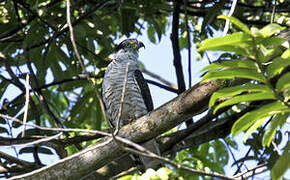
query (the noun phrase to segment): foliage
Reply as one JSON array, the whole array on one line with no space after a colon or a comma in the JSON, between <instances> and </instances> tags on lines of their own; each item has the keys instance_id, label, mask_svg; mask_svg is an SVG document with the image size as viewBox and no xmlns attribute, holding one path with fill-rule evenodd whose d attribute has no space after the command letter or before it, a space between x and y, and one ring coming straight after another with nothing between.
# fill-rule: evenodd
<instances>
[{"instance_id":1,"label":"foliage","mask_svg":"<svg viewBox=\"0 0 290 180\"><path fill-rule=\"evenodd\" d=\"M236 26L243 31L230 34L224 37L208 39L200 46L199 51L209 50L230 51L240 55L237 59L233 59L214 63L204 69L209 71L202 80L205 81L212 79L226 79L241 78L248 79L247 83L241 85L225 88L218 91L213 94L210 99L209 106L214 109L214 114L220 109L229 106L235 106L239 104L246 103L250 104L251 102L264 101L259 108L253 110L246 113L235 122L232 128L232 133L234 136L245 130L245 140L249 135L266 122L270 122L265 131L261 141L261 145L270 147L278 127L282 128L290 114L290 105L289 101L290 85L290 81L289 72L285 72L290 62L290 53L289 44L283 48L277 48L279 45L283 47L284 39L271 36L285 28L275 24L269 24L261 29L253 28L249 29L245 24L232 17L220 16L219 18L230 20ZM277 161L278 165L271 171L271 176L276 178L280 177L287 168L280 158L289 159L288 149L285 147L284 153ZM215 105L220 99L225 100ZM277 171L278 166L281 171Z\"/></svg>"},{"instance_id":2,"label":"foliage","mask_svg":"<svg viewBox=\"0 0 290 180\"><path fill-rule=\"evenodd\" d=\"M137 180L165 180L170 179L174 177L172 174L172 170L169 169L165 167L161 167L163 168L160 168L156 171L152 169L147 169L146 172L141 175L137 174L124 176L120 178L117 179L119 180L128 180L132 179Z\"/></svg>"}]
</instances>

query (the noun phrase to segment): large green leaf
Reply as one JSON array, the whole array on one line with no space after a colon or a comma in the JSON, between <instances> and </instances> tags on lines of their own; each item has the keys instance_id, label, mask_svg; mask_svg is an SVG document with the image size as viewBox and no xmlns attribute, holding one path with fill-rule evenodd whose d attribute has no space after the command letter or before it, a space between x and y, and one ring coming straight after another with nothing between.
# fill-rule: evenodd
<instances>
[{"instance_id":1,"label":"large green leaf","mask_svg":"<svg viewBox=\"0 0 290 180\"><path fill-rule=\"evenodd\" d=\"M266 145L269 147L271 143L272 139L276 132L277 127L280 126L281 129L283 125L289 115L289 113L284 113L286 114L279 114L275 115L271 121L269 126L266 130L263 136L262 143L263 146L267 146Z\"/></svg>"},{"instance_id":2,"label":"large green leaf","mask_svg":"<svg viewBox=\"0 0 290 180\"><path fill-rule=\"evenodd\" d=\"M213 113L215 113L221 108L232 105L237 104L243 102L255 101L271 99L275 99L275 96L273 92L272 91L269 91L265 92L261 92L249 94L245 94L237 96L234 97L221 103L214 109Z\"/></svg>"},{"instance_id":3,"label":"large green leaf","mask_svg":"<svg viewBox=\"0 0 290 180\"><path fill-rule=\"evenodd\" d=\"M290 56L288 59L280 58L282 57L278 57L274 59L271 64L267 67L266 71L268 76L270 77L268 78L271 78L279 74L286 68L289 66L290 66Z\"/></svg>"},{"instance_id":4,"label":"large green leaf","mask_svg":"<svg viewBox=\"0 0 290 180\"><path fill-rule=\"evenodd\" d=\"M248 34L252 34L251 33L248 27L239 20L236 18L229 16L227 16L221 15L216 18L221 19L227 19L232 23L235 25L244 32Z\"/></svg>"},{"instance_id":5,"label":"large green leaf","mask_svg":"<svg viewBox=\"0 0 290 180\"><path fill-rule=\"evenodd\" d=\"M282 76L278 81L276 85L276 88L281 91L281 90L288 89L290 88L290 72L288 72Z\"/></svg>"},{"instance_id":6,"label":"large green leaf","mask_svg":"<svg viewBox=\"0 0 290 180\"><path fill-rule=\"evenodd\" d=\"M213 79L225 79L242 78L256 80L261 82L265 82L265 79L263 75L254 70L247 69L243 69L235 68L237 69L232 68L230 69L228 69L216 71L211 71L206 74L203 79L203 81L207 81Z\"/></svg>"},{"instance_id":7,"label":"large green leaf","mask_svg":"<svg viewBox=\"0 0 290 180\"><path fill-rule=\"evenodd\" d=\"M209 70L213 69L213 70L217 69L221 69L226 67L239 68L256 69L257 69L257 65L254 61L248 60L224 60L217 63L213 63L202 69L202 71Z\"/></svg>"},{"instance_id":8,"label":"large green leaf","mask_svg":"<svg viewBox=\"0 0 290 180\"><path fill-rule=\"evenodd\" d=\"M216 92L212 95L209 103L209 107L212 107L215 103L217 99L231 97L239 94L245 92L271 92L271 89L266 86L267 85L259 84L250 84L248 83L244 85L240 85L232 87L222 89Z\"/></svg>"},{"instance_id":9,"label":"large green leaf","mask_svg":"<svg viewBox=\"0 0 290 180\"><path fill-rule=\"evenodd\" d=\"M244 142L246 142L248 136L254 131L263 123L265 119L262 118L262 119L257 120L246 132L244 136Z\"/></svg>"},{"instance_id":10,"label":"large green leaf","mask_svg":"<svg viewBox=\"0 0 290 180\"><path fill-rule=\"evenodd\" d=\"M290 143L288 142L285 148L283 153L276 162L272 169L271 170L271 179L276 180L280 179L282 176L286 171L286 170L290 168Z\"/></svg>"},{"instance_id":11,"label":"large green leaf","mask_svg":"<svg viewBox=\"0 0 290 180\"><path fill-rule=\"evenodd\" d=\"M201 45L198 49L198 51L213 50L221 50L228 51L230 47L241 47L241 45L248 46L250 46L252 41L252 40L251 36L245 33L243 33L237 32L223 37L219 37L210 39L206 39Z\"/></svg>"},{"instance_id":12,"label":"large green leaf","mask_svg":"<svg viewBox=\"0 0 290 180\"><path fill-rule=\"evenodd\" d=\"M274 34L286 28L284 27L283 27L277 24L270 24L262 28L259 32L265 37L269 37Z\"/></svg>"},{"instance_id":13,"label":"large green leaf","mask_svg":"<svg viewBox=\"0 0 290 180\"><path fill-rule=\"evenodd\" d=\"M270 103L263 106L256 110L248 112L236 121L233 126L231 131L234 136L250 127L252 125L258 120L278 114L290 112L290 108L289 108L279 101L275 101L275 102Z\"/></svg>"}]
</instances>

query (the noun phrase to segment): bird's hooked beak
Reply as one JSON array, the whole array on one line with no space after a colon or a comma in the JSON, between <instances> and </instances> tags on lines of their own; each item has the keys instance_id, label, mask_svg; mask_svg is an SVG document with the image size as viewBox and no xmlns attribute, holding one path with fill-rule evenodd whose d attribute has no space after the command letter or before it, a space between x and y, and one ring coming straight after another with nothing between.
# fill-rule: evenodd
<instances>
[{"instance_id":1,"label":"bird's hooked beak","mask_svg":"<svg viewBox=\"0 0 290 180\"><path fill-rule=\"evenodd\" d=\"M142 46L145 50L145 45L140 41L138 41L138 49L142 48Z\"/></svg>"}]
</instances>

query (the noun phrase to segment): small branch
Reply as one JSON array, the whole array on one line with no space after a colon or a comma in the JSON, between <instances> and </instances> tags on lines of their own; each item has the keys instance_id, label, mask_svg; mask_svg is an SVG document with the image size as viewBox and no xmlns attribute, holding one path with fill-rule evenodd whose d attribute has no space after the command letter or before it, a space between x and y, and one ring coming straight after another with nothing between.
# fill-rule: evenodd
<instances>
[{"instance_id":1,"label":"small branch","mask_svg":"<svg viewBox=\"0 0 290 180\"><path fill-rule=\"evenodd\" d=\"M237 0L233 0L230 11L227 16L232 16L232 15L234 12L237 2ZM227 32L228 32L230 23L228 19L227 18L225 25L223 33L223 36L226 36Z\"/></svg>"},{"instance_id":2,"label":"small branch","mask_svg":"<svg viewBox=\"0 0 290 180\"><path fill-rule=\"evenodd\" d=\"M37 125L31 124L26 124L24 125L29 126L42 130L54 131L67 132L81 132L95 134L97 133L98 134L106 136L110 136L110 133L104 132L105 131L93 130L80 129L66 128L68 129L60 128L56 128L42 127ZM18 119L7 115L1 114L0 113L0 117L11 120L15 122L17 122L21 124L23 124L23 122L22 121Z\"/></svg>"},{"instance_id":3,"label":"small branch","mask_svg":"<svg viewBox=\"0 0 290 180\"><path fill-rule=\"evenodd\" d=\"M7 161L11 163L15 163L23 166L28 167L34 166L34 164L30 162L22 160L21 160L18 158L7 154L2 152L1 150L0 153L0 157L7 160Z\"/></svg>"},{"instance_id":4,"label":"small branch","mask_svg":"<svg viewBox=\"0 0 290 180\"><path fill-rule=\"evenodd\" d=\"M25 87L23 85L20 81L19 79L14 73L7 61L7 59L5 55L1 52L0 53L0 59L3 63L4 62L5 69L6 69L10 77L12 78L13 84L23 91L25 91Z\"/></svg>"},{"instance_id":5,"label":"small branch","mask_svg":"<svg viewBox=\"0 0 290 180\"><path fill-rule=\"evenodd\" d=\"M73 29L71 21L70 12L70 4L69 0L66 0L66 4L67 22L69 29L70 33L70 37L73 47L74 51L81 66L82 70L83 73L88 74L86 70L80 55L77 49L77 48L74 37ZM96 95L100 104L101 109L103 114L103 116L106 122L108 122L106 114L105 109L101 96L100 96L98 91L94 85L94 83L90 80L88 76L87 77L87 78L90 83L94 89L94 90L96 93ZM104 7L109 1L103 1L102 4L96 9ZM81 18L77 19L80 20L80 19ZM109 123L108 126L110 126Z\"/></svg>"},{"instance_id":6,"label":"small branch","mask_svg":"<svg viewBox=\"0 0 290 180\"><path fill-rule=\"evenodd\" d=\"M245 176L243 175L250 173L248 172L254 171L258 169L266 167L266 164L262 164L258 165L255 167L247 170L238 174L237 174L231 178L237 178L239 177L246 178L242 176Z\"/></svg>"},{"instance_id":7,"label":"small branch","mask_svg":"<svg viewBox=\"0 0 290 180\"><path fill-rule=\"evenodd\" d=\"M274 148L277 152L280 157L282 154L281 150L279 149L277 145L274 141L273 139L272 142L271 142Z\"/></svg>"},{"instance_id":8,"label":"small branch","mask_svg":"<svg viewBox=\"0 0 290 180\"><path fill-rule=\"evenodd\" d=\"M171 38L173 51L174 60L173 60L176 73L177 80L178 84L178 94L179 94L185 91L186 87L185 86L184 76L183 74L181 58L180 52L179 41L179 36L178 38L179 32L179 25L180 9L180 5L179 1L174 1L173 19L172 24L172 30L170 38Z\"/></svg>"},{"instance_id":9,"label":"small branch","mask_svg":"<svg viewBox=\"0 0 290 180\"><path fill-rule=\"evenodd\" d=\"M151 84L159 87L171 92L176 93L178 92L178 89L172 88L168 86L164 85L152 80L146 79L147 82Z\"/></svg>"},{"instance_id":10,"label":"small branch","mask_svg":"<svg viewBox=\"0 0 290 180\"><path fill-rule=\"evenodd\" d=\"M143 70L142 68L142 72L158 80L168 86L173 89L177 89L177 86L163 78L157 74L154 73L149 71L150 70L148 70L144 68Z\"/></svg>"},{"instance_id":11,"label":"small branch","mask_svg":"<svg viewBox=\"0 0 290 180\"><path fill-rule=\"evenodd\" d=\"M25 108L23 120L23 125L24 123L22 130L22 137L26 136L25 135L25 127L26 127L25 125L27 121L28 110L29 106L29 74L27 74L26 77L26 85L25 83L26 93Z\"/></svg>"},{"instance_id":12,"label":"small branch","mask_svg":"<svg viewBox=\"0 0 290 180\"><path fill-rule=\"evenodd\" d=\"M38 90L40 91L34 92L36 96L37 99L42 106L45 111L48 115L55 123L57 127L63 127L63 125L61 121L57 118L51 110L47 102L45 97L43 95L41 91L42 90ZM29 52L30 51L26 48L24 48L24 56L26 57L27 65L29 71L32 77L32 81L33 81L37 89L40 85L36 76L31 65L30 57Z\"/></svg>"},{"instance_id":13,"label":"small branch","mask_svg":"<svg viewBox=\"0 0 290 180\"><path fill-rule=\"evenodd\" d=\"M184 77L182 65L179 43L179 27L180 9L180 5L181 5L179 1L174 1L173 3L174 7L173 11L172 30L170 37L171 39L172 44L173 52L174 59L173 62L175 69L177 79L178 87L178 94L180 94L186 90L185 82ZM191 118L186 121L186 126L190 126L193 122L192 118Z\"/></svg>"},{"instance_id":14,"label":"small branch","mask_svg":"<svg viewBox=\"0 0 290 180\"><path fill-rule=\"evenodd\" d=\"M70 0L66 0L66 9L67 17L66 15L67 19L67 24L69 28L70 34L71 43L72 43L75 54L79 62L83 72L84 73L86 72L85 67L78 51L77 48L74 37L73 28L71 22L70 7Z\"/></svg>"},{"instance_id":15,"label":"small branch","mask_svg":"<svg viewBox=\"0 0 290 180\"><path fill-rule=\"evenodd\" d=\"M276 4L276 0L274 0L274 4L272 10L270 23L273 23L274 21L275 16Z\"/></svg>"},{"instance_id":16,"label":"small branch","mask_svg":"<svg viewBox=\"0 0 290 180\"><path fill-rule=\"evenodd\" d=\"M191 64L191 49L190 30L188 23L188 18L187 9L188 1L186 0L184 0L184 4L185 18L186 29L187 35L188 51L188 70L189 80L188 82L189 84L188 83L189 87L188 85L189 89L192 85L191 82L192 84L192 79Z\"/></svg>"},{"instance_id":17,"label":"small branch","mask_svg":"<svg viewBox=\"0 0 290 180\"><path fill-rule=\"evenodd\" d=\"M57 134L53 136L51 136L45 137L34 141L22 144L13 145L14 147L17 146L17 147L24 146L28 146L35 145L50 141L54 139L55 139L63 134L62 132Z\"/></svg>"}]
</instances>

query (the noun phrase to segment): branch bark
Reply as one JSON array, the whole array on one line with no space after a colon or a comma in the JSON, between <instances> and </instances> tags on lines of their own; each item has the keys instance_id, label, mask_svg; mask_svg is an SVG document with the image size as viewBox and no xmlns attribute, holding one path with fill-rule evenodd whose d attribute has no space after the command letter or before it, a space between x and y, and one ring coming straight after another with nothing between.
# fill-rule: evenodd
<instances>
[{"instance_id":1,"label":"branch bark","mask_svg":"<svg viewBox=\"0 0 290 180\"><path fill-rule=\"evenodd\" d=\"M136 121L121 128L119 132L119 136L139 143L149 140L172 128L196 114L204 111L207 107L210 95L223 86L215 81L209 81L207 82L198 84L162 106L142 117L137 120ZM124 152L120 151L117 144L113 141L111 137L106 137L101 141L89 147L88 148L73 155L48 166L23 175L14 177L11 179L18 179L22 178L33 179L54 179L56 176L61 179L79 179L94 170L100 168L108 163L121 156Z\"/></svg>"}]
</instances>

